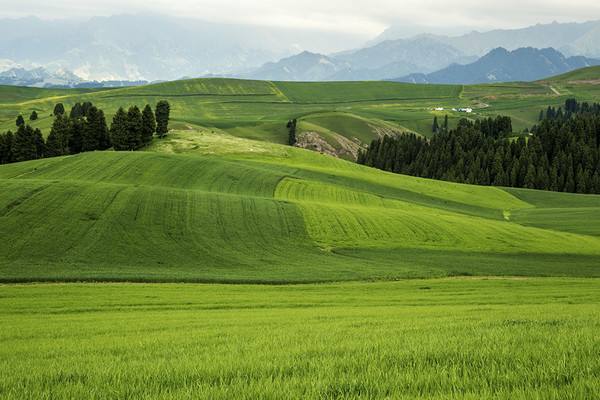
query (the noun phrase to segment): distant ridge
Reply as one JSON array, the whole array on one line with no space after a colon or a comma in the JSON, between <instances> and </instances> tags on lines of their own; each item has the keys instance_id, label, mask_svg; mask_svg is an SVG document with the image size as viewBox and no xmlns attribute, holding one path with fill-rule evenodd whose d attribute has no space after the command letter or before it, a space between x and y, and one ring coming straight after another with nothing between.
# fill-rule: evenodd
<instances>
[{"instance_id":1,"label":"distant ridge","mask_svg":"<svg viewBox=\"0 0 600 400\"><path fill-rule=\"evenodd\" d=\"M31 69L27 69L20 67L15 67L0 73L0 85L13 86L20 86L46 88L111 88L137 86L148 84L149 82L142 80L133 81L123 80L91 81L86 81L72 72L64 69L60 69L53 72L41 67Z\"/></svg>"},{"instance_id":2,"label":"distant ridge","mask_svg":"<svg viewBox=\"0 0 600 400\"><path fill-rule=\"evenodd\" d=\"M589 66L600 65L600 60L583 57L566 57L555 49L551 48L542 49L526 48L509 51L503 48L497 48L475 62L467 65L461 65L455 64L436 72L428 74L413 74L392 80L397 82L418 83L459 84L470 84L517 81L534 81L561 74Z\"/></svg>"}]
</instances>

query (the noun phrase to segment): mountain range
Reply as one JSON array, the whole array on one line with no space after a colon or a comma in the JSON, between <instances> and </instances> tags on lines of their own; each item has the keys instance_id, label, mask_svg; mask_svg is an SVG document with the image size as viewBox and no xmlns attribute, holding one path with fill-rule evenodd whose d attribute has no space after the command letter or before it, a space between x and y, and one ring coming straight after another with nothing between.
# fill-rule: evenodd
<instances>
[{"instance_id":1,"label":"mountain range","mask_svg":"<svg viewBox=\"0 0 600 400\"><path fill-rule=\"evenodd\" d=\"M488 32L473 32L459 36L421 35L407 39L395 37L396 30L392 27L363 48L328 55L302 53L275 63L271 62L248 73L236 75L244 78L299 81L403 80L413 82L467 83L537 79L577 68L596 64L594 58L600 58L600 21L583 23L547 24L512 30L496 30ZM467 65L478 61L482 61L471 68L463 69L459 65ZM495 68L487 64L501 61L502 67ZM476 77L462 71L482 71ZM535 52L537 48L547 49ZM324 68L324 60L329 68ZM517 50L513 55L508 53ZM522 72L515 69L522 68Z\"/></svg>"},{"instance_id":2,"label":"mountain range","mask_svg":"<svg viewBox=\"0 0 600 400\"><path fill-rule=\"evenodd\" d=\"M519 29L501 29L484 32L474 31L466 34L455 36L431 35L420 35L420 37L427 37L435 41L449 45L466 54L480 57L494 49L500 47L510 50L527 47L542 48L552 47L568 56L582 55L589 57L600 57L600 21L592 21L583 23L562 23L540 24ZM392 26L370 43L378 43L386 41L399 39L396 28Z\"/></svg>"},{"instance_id":3,"label":"mountain range","mask_svg":"<svg viewBox=\"0 0 600 400\"><path fill-rule=\"evenodd\" d=\"M510 51L503 48L496 48L475 62L467 65L460 65L456 64L429 74L413 74L393 80L398 82L452 84L468 84L521 81L533 81L556 75L562 74L577 69L592 66L600 65L600 60L579 56L566 57L553 48L539 49L529 47Z\"/></svg>"},{"instance_id":4,"label":"mountain range","mask_svg":"<svg viewBox=\"0 0 600 400\"><path fill-rule=\"evenodd\" d=\"M215 23L179 17L152 15L118 15L106 17L95 17L85 20L44 20L33 17L14 19L0 19L0 64L11 64L30 69L35 67L58 68L68 69L85 80L172 80L187 76L196 77L207 74L221 74L240 73L311 47L320 52L343 50L339 46L358 45L362 40L349 40L348 36L333 32L312 31L299 29L262 27L236 24Z\"/></svg>"},{"instance_id":5,"label":"mountain range","mask_svg":"<svg viewBox=\"0 0 600 400\"><path fill-rule=\"evenodd\" d=\"M138 86L147 84L151 82L143 80L136 81L122 80L94 81L86 81L72 72L63 68L52 71L42 67L27 69L20 67L13 67L0 73L0 85L23 86L45 88L108 88Z\"/></svg>"},{"instance_id":6,"label":"mountain range","mask_svg":"<svg viewBox=\"0 0 600 400\"><path fill-rule=\"evenodd\" d=\"M82 82L82 79L70 71L63 69L51 72L42 67L31 69L29 69L14 67L0 73L0 85L26 86L39 87L48 87L57 86L72 87Z\"/></svg>"},{"instance_id":7,"label":"mountain range","mask_svg":"<svg viewBox=\"0 0 600 400\"><path fill-rule=\"evenodd\" d=\"M342 44L350 47L358 41L336 33L293 29L271 28L207 22L183 18L147 15L119 15L108 17L95 17L88 20L41 20L37 18L0 19L0 71L17 68L32 70L42 67L50 71L70 71L84 81L138 81L173 80L185 77L218 76L259 79L301 81L321 81L386 80L412 77L415 81L428 79L422 77L452 66L456 72L456 65L469 65L500 46L510 52L522 48L553 48L567 57L581 56L591 59L600 57L600 22L540 24L520 29L473 32L457 36L423 34L408 38L398 37L403 30L393 26L366 45L342 52L333 50ZM504 80L503 70L490 73L498 80ZM17 77L13 81L24 82L28 80ZM571 60L567 64L584 62Z\"/></svg>"}]
</instances>

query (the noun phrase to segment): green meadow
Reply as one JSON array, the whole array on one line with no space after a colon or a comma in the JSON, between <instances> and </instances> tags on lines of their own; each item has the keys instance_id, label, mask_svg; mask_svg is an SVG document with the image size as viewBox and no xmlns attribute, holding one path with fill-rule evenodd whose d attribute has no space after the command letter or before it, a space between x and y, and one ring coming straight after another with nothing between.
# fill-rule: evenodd
<instances>
[{"instance_id":1,"label":"green meadow","mask_svg":"<svg viewBox=\"0 0 600 400\"><path fill-rule=\"evenodd\" d=\"M592 101L600 89L590 82L600 71L593 68L542 82L471 86L423 86L382 82L336 83L283 83L217 79L182 81L134 88L74 91L0 87L0 130L12 129L16 115L36 110L41 118L33 124L48 134L54 104L91 101L111 115L119 106L152 104L167 98L172 108L171 133L140 152L94 152L0 166L0 399L254 399L258 398L373 399L590 399L600 392L600 280L600 196L466 185L391 174L318 153L287 146L286 121L297 117L300 131L316 133L333 147L351 142L362 146L378 135L406 130L429 136L433 117L446 115L431 108L473 106L473 117L511 115L518 130L534 125L541 109L573 97ZM449 111L451 125L465 115Z\"/></svg>"},{"instance_id":2,"label":"green meadow","mask_svg":"<svg viewBox=\"0 0 600 400\"><path fill-rule=\"evenodd\" d=\"M0 397L7 400L42 399L357 399L415 399L593 399L600 390L600 366L598 334L600 322L598 281L587 279L528 278L524 279L462 279L416 280L398 282L284 286L144 284L48 284L0 286L0 314L2 322L0 356Z\"/></svg>"},{"instance_id":3,"label":"green meadow","mask_svg":"<svg viewBox=\"0 0 600 400\"><path fill-rule=\"evenodd\" d=\"M202 127L224 132L239 137L285 144L287 137L285 125L290 118L298 118L309 131L338 135L366 144L384 130L412 131L430 137L433 117L449 115L451 125L466 115L450 110L459 107L473 107L475 112L468 117L507 115L513 118L516 129L522 130L535 124L542 108L563 104L566 98L576 97L580 100L594 101L600 93L600 86L593 83L593 77L600 76L599 68L593 67L541 82L496 84L468 86L452 85L416 85L386 82L350 82L306 83L249 81L225 79L202 79L172 82L141 87L97 90L70 90L0 87L0 131L14 129L16 116L21 113L27 118L35 109L41 117L31 125L40 128L47 133L52 122L52 111L56 102L62 102L68 108L79 101L91 101L111 115L120 106L155 104L158 100L167 99L172 105L172 128L183 129ZM432 111L438 107L445 107L443 112Z\"/></svg>"}]
</instances>

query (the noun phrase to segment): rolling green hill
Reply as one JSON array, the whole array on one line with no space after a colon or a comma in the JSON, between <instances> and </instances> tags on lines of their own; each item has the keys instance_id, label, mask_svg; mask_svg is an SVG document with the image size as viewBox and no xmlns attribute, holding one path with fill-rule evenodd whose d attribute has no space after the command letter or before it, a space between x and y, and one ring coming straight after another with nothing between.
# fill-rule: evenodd
<instances>
[{"instance_id":1,"label":"rolling green hill","mask_svg":"<svg viewBox=\"0 0 600 400\"><path fill-rule=\"evenodd\" d=\"M443 276L452 275L550 275L599 276L600 222L596 216L600 206L600 197L553 194L454 184L385 173L319 154L290 147L247 140L208 131L174 131L167 140L156 140L150 152L100 152L0 166L0 234L11 239L0 242L0 275L2 281L63 280L208 281L294 282ZM557 202L561 210L552 218Z\"/></svg>"},{"instance_id":2,"label":"rolling green hill","mask_svg":"<svg viewBox=\"0 0 600 400\"><path fill-rule=\"evenodd\" d=\"M508 114L524 125L534 122L541 107L565 100L558 93L577 76L593 77L594 69L549 82L469 86L410 85L386 82L290 83L212 79L192 80L113 90L83 91L0 88L0 126L7 130L16 114L37 110L41 118L32 124L48 130L54 105L59 101L68 106L88 99L111 114L120 106L150 103L166 98L172 103L173 130L167 139L155 141L148 151L132 153L100 152L0 166L0 234L11 239L0 242L0 278L5 281L96 279L100 280L296 282L462 275L552 275L599 276L600 238L600 197L572 195L454 184L389 174L316 153L281 145L287 140L286 120L298 117L300 134L316 134L325 145L350 154L377 135L410 130L427 136L433 115L444 116L432 106L474 105L477 115ZM577 83L570 88L584 97L594 91L594 85ZM451 113L451 122L465 114Z\"/></svg>"},{"instance_id":3,"label":"rolling green hill","mask_svg":"<svg viewBox=\"0 0 600 400\"><path fill-rule=\"evenodd\" d=\"M542 82L464 86L440 85L416 85L388 82L349 82L303 83L251 81L224 79L199 79L128 88L96 90L66 90L0 87L0 131L14 129L16 116L20 113L27 118L34 109L41 117L31 125L40 128L47 134L52 121L51 113L55 104L62 101L68 109L76 102L91 101L107 112L109 119L119 106L154 104L161 99L167 99L172 105L172 127L179 129L204 128L225 132L234 136L283 144L287 139L286 122L293 117L303 121L302 130L316 133L338 149L341 137L358 144L366 144L383 131L412 131L425 136L430 136L433 116L443 117L448 113L452 125L466 115L450 110L457 107L472 107L476 111L468 117L507 115L513 118L516 129L530 128L536 122L541 109L562 104L567 97L576 97L580 100L592 100L598 97L600 86L589 82L600 78L600 69L592 68L574 72L564 76ZM438 107L446 108L441 113L432 109Z\"/></svg>"}]
</instances>

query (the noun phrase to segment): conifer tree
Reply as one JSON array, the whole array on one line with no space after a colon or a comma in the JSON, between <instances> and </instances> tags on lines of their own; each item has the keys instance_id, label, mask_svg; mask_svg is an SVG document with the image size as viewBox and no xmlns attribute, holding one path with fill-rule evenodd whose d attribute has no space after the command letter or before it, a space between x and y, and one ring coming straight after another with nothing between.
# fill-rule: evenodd
<instances>
[{"instance_id":1,"label":"conifer tree","mask_svg":"<svg viewBox=\"0 0 600 400\"><path fill-rule=\"evenodd\" d=\"M170 105L167 100L162 100L157 103L155 112L156 126L157 124L156 131L157 135L161 138L165 137L168 132L168 127L170 115Z\"/></svg>"},{"instance_id":2,"label":"conifer tree","mask_svg":"<svg viewBox=\"0 0 600 400\"><path fill-rule=\"evenodd\" d=\"M105 115L103 110L98 109L97 113L95 117L92 122L94 125L99 144L99 150L106 150L110 148L111 144L109 132L106 121Z\"/></svg>"},{"instance_id":3,"label":"conifer tree","mask_svg":"<svg viewBox=\"0 0 600 400\"><path fill-rule=\"evenodd\" d=\"M53 111L53 115L55 116L64 115L65 113L65 109L63 104L61 103L57 103L59 104L56 104Z\"/></svg>"},{"instance_id":4,"label":"conifer tree","mask_svg":"<svg viewBox=\"0 0 600 400\"><path fill-rule=\"evenodd\" d=\"M128 109L127 115L127 127L128 149L131 150L137 150L143 146L143 129L142 114L137 106L133 106Z\"/></svg>"},{"instance_id":5,"label":"conifer tree","mask_svg":"<svg viewBox=\"0 0 600 400\"><path fill-rule=\"evenodd\" d=\"M81 104L79 102L75 104L72 106L69 116L72 119L82 118L84 115L83 109Z\"/></svg>"},{"instance_id":6,"label":"conifer tree","mask_svg":"<svg viewBox=\"0 0 600 400\"><path fill-rule=\"evenodd\" d=\"M82 142L81 149L83 152L99 150L100 146L100 137L103 133L98 131L97 123L99 111L96 107L91 107L87 112L87 117L83 125L82 130Z\"/></svg>"},{"instance_id":7,"label":"conifer tree","mask_svg":"<svg viewBox=\"0 0 600 400\"><path fill-rule=\"evenodd\" d=\"M20 125L14 137L13 148L13 157L16 162L31 160L36 159L38 154L38 149L36 141L36 135L33 129L28 125Z\"/></svg>"},{"instance_id":8,"label":"conifer tree","mask_svg":"<svg viewBox=\"0 0 600 400\"><path fill-rule=\"evenodd\" d=\"M119 108L113 117L110 129L110 136L111 142L113 146L116 151L120 151L129 150L128 125L128 121L127 114L123 108Z\"/></svg>"},{"instance_id":9,"label":"conifer tree","mask_svg":"<svg viewBox=\"0 0 600 400\"><path fill-rule=\"evenodd\" d=\"M433 121L432 130L433 133L438 133L439 129L439 125L437 116L435 116Z\"/></svg>"},{"instance_id":10,"label":"conifer tree","mask_svg":"<svg viewBox=\"0 0 600 400\"><path fill-rule=\"evenodd\" d=\"M16 125L17 127L21 127L21 126L25 125L25 123L24 119L22 115L18 115L18 117L16 119Z\"/></svg>"},{"instance_id":11,"label":"conifer tree","mask_svg":"<svg viewBox=\"0 0 600 400\"><path fill-rule=\"evenodd\" d=\"M68 145L70 154L77 154L81 152L83 148L83 138L85 126L85 121L81 118L72 118L69 125Z\"/></svg>"},{"instance_id":12,"label":"conifer tree","mask_svg":"<svg viewBox=\"0 0 600 400\"><path fill-rule=\"evenodd\" d=\"M58 114L55 118L49 136L48 135L47 151L51 156L57 156L69 154L69 138L71 131L69 118L63 114Z\"/></svg>"},{"instance_id":13,"label":"conifer tree","mask_svg":"<svg viewBox=\"0 0 600 400\"><path fill-rule=\"evenodd\" d=\"M36 159L44 158L45 154L45 147L46 147L44 138L40 129L36 128L34 131L34 139L36 150Z\"/></svg>"},{"instance_id":14,"label":"conifer tree","mask_svg":"<svg viewBox=\"0 0 600 400\"><path fill-rule=\"evenodd\" d=\"M5 164L14 162L13 149L13 143L14 137L13 132L9 131L3 134L0 134L0 164Z\"/></svg>"},{"instance_id":15,"label":"conifer tree","mask_svg":"<svg viewBox=\"0 0 600 400\"><path fill-rule=\"evenodd\" d=\"M291 146L295 146L297 142L296 129L297 131L297 121L298 120L295 119L288 121L287 127L288 131L288 144Z\"/></svg>"},{"instance_id":16,"label":"conifer tree","mask_svg":"<svg viewBox=\"0 0 600 400\"><path fill-rule=\"evenodd\" d=\"M57 134L54 130L51 130L46 140L46 152L45 157L55 157L63 155L59 138Z\"/></svg>"},{"instance_id":17,"label":"conifer tree","mask_svg":"<svg viewBox=\"0 0 600 400\"><path fill-rule=\"evenodd\" d=\"M151 143L155 132L156 132L156 121L154 113L150 105L146 105L142 113L142 136L144 145L147 145Z\"/></svg>"}]
</instances>

